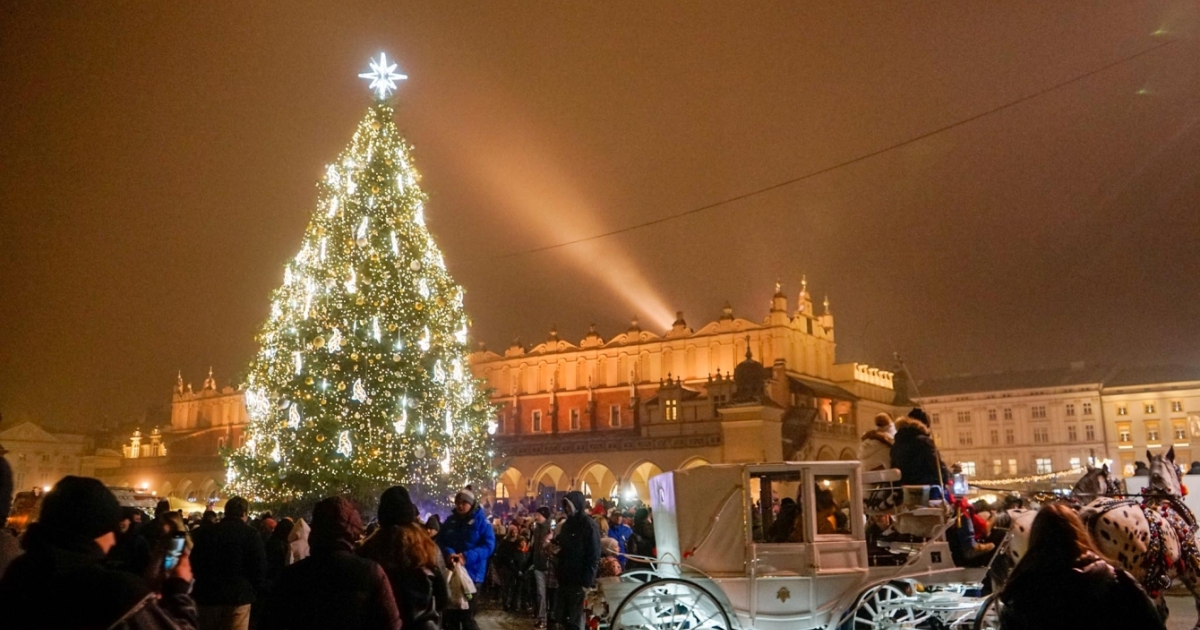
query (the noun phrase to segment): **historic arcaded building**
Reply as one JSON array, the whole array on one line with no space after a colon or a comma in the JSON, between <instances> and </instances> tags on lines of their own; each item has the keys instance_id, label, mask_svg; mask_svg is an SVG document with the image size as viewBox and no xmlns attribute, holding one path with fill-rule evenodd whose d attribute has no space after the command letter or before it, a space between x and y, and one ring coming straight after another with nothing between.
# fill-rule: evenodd
<instances>
[{"instance_id":1,"label":"historic arcaded building","mask_svg":"<svg viewBox=\"0 0 1200 630\"><path fill-rule=\"evenodd\" d=\"M471 368L495 393L497 470L496 494L501 500L540 495L546 499L574 488L596 497L634 494L646 500L646 480L662 471L711 462L759 462L805 459L854 459L859 438L879 411L904 412L908 403L890 372L855 363L835 364L834 319L825 300L822 314L816 314L805 282L793 310L778 289L760 322L735 316L727 305L716 320L692 330L680 314L671 329L660 334L642 329L636 321L626 331L606 339L593 328L577 345L560 338L553 330L547 340L529 349L516 342L501 355L481 349L470 357ZM118 465L96 471L109 485L129 487L201 503L221 497L225 471L220 454L222 447L240 447L248 420L242 390L218 386L211 372L198 393L178 377L173 397L170 427L146 427L131 435Z\"/></svg>"},{"instance_id":2,"label":"historic arcaded building","mask_svg":"<svg viewBox=\"0 0 1200 630\"><path fill-rule=\"evenodd\" d=\"M470 355L472 369L495 393L499 476L494 491L499 498L540 497L543 501L573 488L595 497L619 496L646 499L647 480L658 472L707 463L854 459L858 440L878 412L906 411L907 397L897 394L893 373L855 363L835 364L834 320L826 299L822 314L816 314L805 282L793 311L778 286L766 316L758 322L736 316L727 304L717 319L692 330L680 312L671 329L660 334L642 329L635 320L627 331L606 339L593 327L577 344L561 339L553 329L547 340L528 349L517 341L501 354L483 350Z\"/></svg>"},{"instance_id":3,"label":"historic arcaded building","mask_svg":"<svg viewBox=\"0 0 1200 630\"><path fill-rule=\"evenodd\" d=\"M220 489L224 483L225 467L220 454L222 448L240 446L248 419L242 390L228 386L219 389L211 370L198 393L178 375L172 399L171 422L168 427L149 427L135 431L123 449L122 457L117 466L96 470L97 476L111 486L128 487L154 492L163 497L171 496L202 504L220 498Z\"/></svg>"}]
</instances>

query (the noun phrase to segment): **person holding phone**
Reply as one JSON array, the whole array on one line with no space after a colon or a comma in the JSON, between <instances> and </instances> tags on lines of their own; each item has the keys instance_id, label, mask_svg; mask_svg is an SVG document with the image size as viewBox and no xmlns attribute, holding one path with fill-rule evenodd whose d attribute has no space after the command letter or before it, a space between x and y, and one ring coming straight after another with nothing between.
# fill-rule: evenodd
<instances>
[{"instance_id":1,"label":"person holding phone","mask_svg":"<svg viewBox=\"0 0 1200 630\"><path fill-rule=\"evenodd\" d=\"M189 592L192 582L191 566L185 548L164 573L161 588L156 590L141 577L105 566L103 560L116 541L115 535L122 515L117 499L99 480L68 475L44 496L39 520L30 526L21 541L25 553L11 563L0 582L0 602L5 628L107 628L115 630L177 629L190 630L197 628L197 611Z\"/></svg>"}]
</instances>

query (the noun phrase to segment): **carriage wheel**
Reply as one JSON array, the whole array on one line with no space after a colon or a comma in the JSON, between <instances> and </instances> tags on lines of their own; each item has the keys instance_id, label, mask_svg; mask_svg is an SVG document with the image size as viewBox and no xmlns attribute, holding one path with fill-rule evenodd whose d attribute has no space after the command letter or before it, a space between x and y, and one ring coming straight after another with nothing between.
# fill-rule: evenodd
<instances>
[{"instance_id":1,"label":"carriage wheel","mask_svg":"<svg viewBox=\"0 0 1200 630\"><path fill-rule=\"evenodd\" d=\"M665 579L641 585L621 602L612 618L611 630L732 630L729 618L722 605L708 591L693 583L677 579Z\"/></svg>"},{"instance_id":2,"label":"carriage wheel","mask_svg":"<svg viewBox=\"0 0 1200 630\"><path fill-rule=\"evenodd\" d=\"M861 597L847 626L855 630L914 628L929 618L930 614L912 608L909 596L892 584L883 584L868 591Z\"/></svg>"},{"instance_id":3,"label":"carriage wheel","mask_svg":"<svg viewBox=\"0 0 1200 630\"><path fill-rule=\"evenodd\" d=\"M1000 630L998 595L994 594L986 597L977 614L972 627L973 630Z\"/></svg>"}]
</instances>

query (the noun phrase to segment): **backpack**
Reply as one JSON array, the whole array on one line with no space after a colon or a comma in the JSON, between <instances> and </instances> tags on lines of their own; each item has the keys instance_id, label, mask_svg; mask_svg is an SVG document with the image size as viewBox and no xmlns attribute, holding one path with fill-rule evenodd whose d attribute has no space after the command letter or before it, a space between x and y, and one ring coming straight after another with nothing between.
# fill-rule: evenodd
<instances>
[{"instance_id":1,"label":"backpack","mask_svg":"<svg viewBox=\"0 0 1200 630\"><path fill-rule=\"evenodd\" d=\"M442 610L448 597L446 580L435 572L424 568L415 568L397 575L392 587L398 590L400 608L402 619L402 627L408 630L439 630L441 626Z\"/></svg>"}]
</instances>

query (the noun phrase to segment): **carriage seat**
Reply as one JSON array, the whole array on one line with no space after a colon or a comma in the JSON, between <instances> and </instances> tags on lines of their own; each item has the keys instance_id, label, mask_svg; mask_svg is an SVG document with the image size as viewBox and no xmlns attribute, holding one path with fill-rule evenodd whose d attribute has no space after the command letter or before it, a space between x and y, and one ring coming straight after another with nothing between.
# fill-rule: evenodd
<instances>
[{"instance_id":1,"label":"carriage seat","mask_svg":"<svg viewBox=\"0 0 1200 630\"><path fill-rule=\"evenodd\" d=\"M861 477L864 487L871 484L888 483L895 482L901 480L901 473L899 469L893 468L862 472Z\"/></svg>"}]
</instances>

